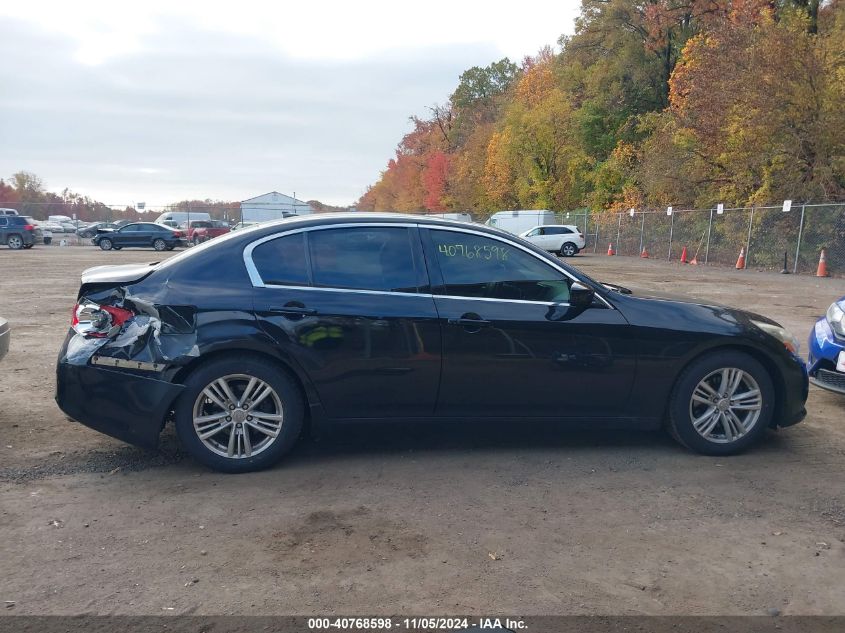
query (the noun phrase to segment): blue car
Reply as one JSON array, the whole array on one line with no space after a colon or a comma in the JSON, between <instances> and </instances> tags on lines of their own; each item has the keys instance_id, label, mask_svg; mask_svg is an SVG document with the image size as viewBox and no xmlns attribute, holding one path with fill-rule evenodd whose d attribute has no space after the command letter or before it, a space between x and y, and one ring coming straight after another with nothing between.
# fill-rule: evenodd
<instances>
[{"instance_id":1,"label":"blue car","mask_svg":"<svg viewBox=\"0 0 845 633\"><path fill-rule=\"evenodd\" d=\"M831 304L825 316L817 321L809 337L809 350L808 365L810 380L813 384L825 389L839 393L845 394L845 297Z\"/></svg>"}]
</instances>

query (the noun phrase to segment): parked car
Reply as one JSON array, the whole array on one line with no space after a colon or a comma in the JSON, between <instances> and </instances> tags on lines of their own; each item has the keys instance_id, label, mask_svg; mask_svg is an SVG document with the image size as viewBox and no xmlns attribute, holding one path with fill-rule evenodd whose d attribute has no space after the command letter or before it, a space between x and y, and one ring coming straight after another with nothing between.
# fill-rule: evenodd
<instances>
[{"instance_id":1,"label":"parked car","mask_svg":"<svg viewBox=\"0 0 845 633\"><path fill-rule=\"evenodd\" d=\"M60 222L60 224L64 233L75 233L77 230L77 224L71 220L70 222Z\"/></svg>"},{"instance_id":2,"label":"parked car","mask_svg":"<svg viewBox=\"0 0 845 633\"><path fill-rule=\"evenodd\" d=\"M555 253L561 256L571 257L579 253L585 247L585 239L578 227L569 225L550 225L546 226L537 226L522 233L521 237L533 243L544 250Z\"/></svg>"},{"instance_id":3,"label":"parked car","mask_svg":"<svg viewBox=\"0 0 845 633\"><path fill-rule=\"evenodd\" d=\"M33 223L36 227L40 229L42 233L42 240L45 245L50 245L52 242L53 235L52 231L46 228L45 222L41 221L34 221Z\"/></svg>"},{"instance_id":4,"label":"parked car","mask_svg":"<svg viewBox=\"0 0 845 633\"><path fill-rule=\"evenodd\" d=\"M830 391L845 394L845 296L831 304L824 317L818 319L809 336L808 368L810 380L813 384Z\"/></svg>"},{"instance_id":5,"label":"parked car","mask_svg":"<svg viewBox=\"0 0 845 633\"><path fill-rule=\"evenodd\" d=\"M664 425L683 445L707 455L729 455L746 449L773 427L789 426L803 420L808 387L806 368L793 336L769 318L735 309L681 299L654 298L599 283L527 241L498 230L459 222L389 214L335 214L296 217L229 234L154 265L102 266L84 272L72 321L57 364L57 403L73 419L124 441L152 448L166 420L173 418L180 441L195 458L213 468L230 472L250 471L274 464L296 442L307 416L313 425L360 420L488 419L555 420L654 428Z\"/></svg>"},{"instance_id":6,"label":"parked car","mask_svg":"<svg viewBox=\"0 0 845 633\"><path fill-rule=\"evenodd\" d=\"M224 222L215 220L193 220L189 222L186 221L179 224L178 228L185 232L187 241L195 245L227 233L230 231L228 224Z\"/></svg>"},{"instance_id":7,"label":"parked car","mask_svg":"<svg viewBox=\"0 0 845 633\"><path fill-rule=\"evenodd\" d=\"M9 347L11 333L8 321L1 317L0 318L0 361L7 354Z\"/></svg>"},{"instance_id":8,"label":"parked car","mask_svg":"<svg viewBox=\"0 0 845 633\"><path fill-rule=\"evenodd\" d=\"M32 248L35 244L42 243L43 239L42 230L38 227L33 219L27 216L13 215L0 215L0 244L5 244L10 248L15 250Z\"/></svg>"},{"instance_id":9,"label":"parked car","mask_svg":"<svg viewBox=\"0 0 845 633\"><path fill-rule=\"evenodd\" d=\"M139 222L125 225L118 229L100 229L92 239L92 243L104 250L119 250L125 247L151 247L158 251L172 250L178 246L184 246L186 242L183 232L170 227L154 223Z\"/></svg>"},{"instance_id":10,"label":"parked car","mask_svg":"<svg viewBox=\"0 0 845 633\"><path fill-rule=\"evenodd\" d=\"M18 214L17 210L9 208L0 208L0 215L18 215Z\"/></svg>"},{"instance_id":11,"label":"parked car","mask_svg":"<svg viewBox=\"0 0 845 633\"><path fill-rule=\"evenodd\" d=\"M50 231L52 233L63 233L64 229L62 225L58 223L48 220L44 221L39 221L38 225L44 230Z\"/></svg>"},{"instance_id":12,"label":"parked car","mask_svg":"<svg viewBox=\"0 0 845 633\"><path fill-rule=\"evenodd\" d=\"M99 222L97 223L93 223L77 230L77 236L84 238L90 238L96 235L97 231L101 229L112 229L119 228L117 224L106 222Z\"/></svg>"}]
</instances>

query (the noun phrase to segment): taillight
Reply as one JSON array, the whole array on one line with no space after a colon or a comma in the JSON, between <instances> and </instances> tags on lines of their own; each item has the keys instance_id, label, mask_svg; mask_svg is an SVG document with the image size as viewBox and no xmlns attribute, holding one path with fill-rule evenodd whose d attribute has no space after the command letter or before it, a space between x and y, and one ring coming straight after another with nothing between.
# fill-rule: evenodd
<instances>
[{"instance_id":1,"label":"taillight","mask_svg":"<svg viewBox=\"0 0 845 633\"><path fill-rule=\"evenodd\" d=\"M175 238L179 238L183 237L183 235L181 231L174 231L173 233L173 237Z\"/></svg>"},{"instance_id":2,"label":"taillight","mask_svg":"<svg viewBox=\"0 0 845 633\"><path fill-rule=\"evenodd\" d=\"M27 224L23 226L23 230L27 231L31 231L35 230L35 226L30 224Z\"/></svg>"},{"instance_id":3,"label":"taillight","mask_svg":"<svg viewBox=\"0 0 845 633\"><path fill-rule=\"evenodd\" d=\"M124 323L133 317L134 313L129 310L112 306L100 305L86 301L75 306L73 312L71 326L75 332L86 337L99 338L104 338L115 334Z\"/></svg>"}]
</instances>

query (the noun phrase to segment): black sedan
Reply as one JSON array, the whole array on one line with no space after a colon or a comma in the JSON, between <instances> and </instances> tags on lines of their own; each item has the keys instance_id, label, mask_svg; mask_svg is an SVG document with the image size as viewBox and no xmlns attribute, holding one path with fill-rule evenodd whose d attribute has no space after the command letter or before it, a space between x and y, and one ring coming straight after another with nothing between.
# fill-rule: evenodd
<instances>
[{"instance_id":1,"label":"black sedan","mask_svg":"<svg viewBox=\"0 0 845 633\"><path fill-rule=\"evenodd\" d=\"M166 421L173 420L181 442L201 463L226 472L245 472L273 465L292 447L307 419L313 424L362 420L552 420L648 428L665 427L680 443L703 454L736 454L762 437L768 428L793 425L804 418L809 379L792 335L768 318L734 309L687 300L637 296L622 288L599 283L524 240L492 228L424 217L360 213L293 218L232 233L155 265L102 266L84 272L71 326L57 365L57 403L73 419L124 441L153 448Z\"/></svg>"},{"instance_id":2,"label":"black sedan","mask_svg":"<svg viewBox=\"0 0 845 633\"><path fill-rule=\"evenodd\" d=\"M124 247L151 247L158 251L172 250L178 246L183 246L187 243L183 232L164 225L150 222L129 223L117 229L98 229L92 240L93 244L104 250L118 250Z\"/></svg>"}]
</instances>

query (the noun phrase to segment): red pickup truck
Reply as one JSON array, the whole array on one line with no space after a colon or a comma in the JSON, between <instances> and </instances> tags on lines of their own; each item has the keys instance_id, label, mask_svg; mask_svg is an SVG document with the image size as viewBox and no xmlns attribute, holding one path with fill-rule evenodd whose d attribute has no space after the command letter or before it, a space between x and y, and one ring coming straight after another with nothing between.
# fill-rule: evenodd
<instances>
[{"instance_id":1,"label":"red pickup truck","mask_svg":"<svg viewBox=\"0 0 845 633\"><path fill-rule=\"evenodd\" d=\"M224 234L230 231L229 225L225 221L211 220L193 220L189 222L185 221L179 224L178 228L184 231L189 242L195 245Z\"/></svg>"}]
</instances>

